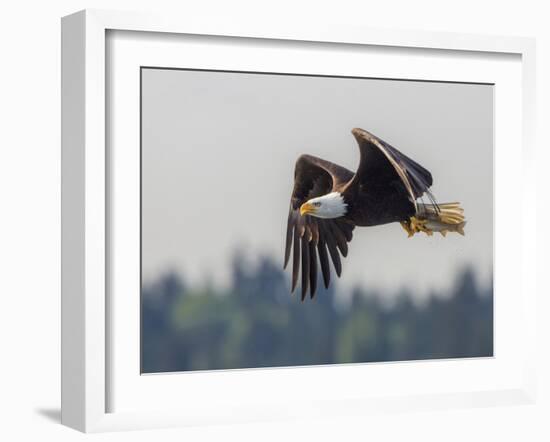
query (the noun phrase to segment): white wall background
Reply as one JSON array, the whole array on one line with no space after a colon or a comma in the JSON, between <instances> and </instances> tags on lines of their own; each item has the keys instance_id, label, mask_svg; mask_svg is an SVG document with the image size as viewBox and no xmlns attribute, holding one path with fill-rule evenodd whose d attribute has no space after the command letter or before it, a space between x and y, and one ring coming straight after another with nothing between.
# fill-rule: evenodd
<instances>
[{"instance_id":1,"label":"white wall background","mask_svg":"<svg viewBox=\"0 0 550 442\"><path fill-rule=\"evenodd\" d=\"M190 0L186 1L148 0L62 0L46 2L22 0L3 4L0 10L0 45L2 61L0 72L0 270L0 438L7 441L28 440L82 440L85 436L59 425L60 313L60 17L85 7L136 10L165 10L169 13L207 15L230 21L230 16L268 17L275 22L289 20L307 23L311 20L365 25L379 27L534 36L538 38L538 149L548 149L549 136L546 127L550 117L550 41L549 14L543 1L526 0L512 2L468 0L444 2L434 0L392 1L341 0L328 2L299 0L269 0L265 2L242 0ZM548 440L550 432L546 421L550 412L550 334L548 297L541 297L539 309L540 397L537 405L516 407L412 413L369 417L361 421L347 419L238 426L93 435L94 440L258 440L332 440L336 439L381 440L537 440ZM548 152L543 152L538 162L540 193L547 193L550 187L546 184ZM540 221L539 271L542 276L549 234ZM548 282L539 280L539 293L550 293ZM540 206L539 220L550 219L548 208Z\"/></svg>"}]
</instances>

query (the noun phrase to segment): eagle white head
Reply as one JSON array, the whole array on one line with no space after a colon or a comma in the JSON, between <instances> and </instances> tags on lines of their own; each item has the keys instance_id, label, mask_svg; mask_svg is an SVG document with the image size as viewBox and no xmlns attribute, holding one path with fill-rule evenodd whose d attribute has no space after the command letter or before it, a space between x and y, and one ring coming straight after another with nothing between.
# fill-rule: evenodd
<instances>
[{"instance_id":1,"label":"eagle white head","mask_svg":"<svg viewBox=\"0 0 550 442\"><path fill-rule=\"evenodd\" d=\"M338 192L333 192L319 197L313 198L304 203L300 208L300 214L303 216L307 214L320 218L330 219L344 216L347 212L347 206L342 195Z\"/></svg>"}]
</instances>

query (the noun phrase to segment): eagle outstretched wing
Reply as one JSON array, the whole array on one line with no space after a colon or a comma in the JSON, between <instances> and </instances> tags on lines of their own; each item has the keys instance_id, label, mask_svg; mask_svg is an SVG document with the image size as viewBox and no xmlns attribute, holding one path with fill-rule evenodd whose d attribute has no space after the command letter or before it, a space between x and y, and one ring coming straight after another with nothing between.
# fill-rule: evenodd
<instances>
[{"instance_id":1,"label":"eagle outstretched wing","mask_svg":"<svg viewBox=\"0 0 550 442\"><path fill-rule=\"evenodd\" d=\"M349 185L359 184L369 189L379 186L387 186L389 182L399 178L404 186L412 203L416 206L416 199L420 198L425 194L433 204L437 205L434 198L429 189L433 182L431 173L422 166L383 140L363 129L353 129L352 132L357 140L360 150L360 162L354 179Z\"/></svg>"},{"instance_id":2,"label":"eagle outstretched wing","mask_svg":"<svg viewBox=\"0 0 550 442\"><path fill-rule=\"evenodd\" d=\"M328 289L330 281L330 270L328 254L330 256L336 273L340 277L342 268L340 254L345 257L349 251L347 243L351 241L354 224L348 220L342 218L330 219L315 218L309 215L302 216L299 211L301 205L310 199L341 189L353 178L354 174L347 169L332 163L310 155L303 155L298 158L295 166L294 187L291 198L287 226L284 265L286 269L292 249L293 258L292 273L292 293L296 287L301 266L301 299L305 299L309 287L311 299L315 294L317 286L318 268L317 255L319 260L324 283Z\"/></svg>"}]
</instances>

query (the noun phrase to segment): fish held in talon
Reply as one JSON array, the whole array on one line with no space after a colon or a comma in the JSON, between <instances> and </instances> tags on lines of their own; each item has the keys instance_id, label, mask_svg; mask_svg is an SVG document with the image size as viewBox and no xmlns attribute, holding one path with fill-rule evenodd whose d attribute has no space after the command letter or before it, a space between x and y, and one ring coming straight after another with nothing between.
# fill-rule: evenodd
<instances>
[{"instance_id":1,"label":"fish held in talon","mask_svg":"<svg viewBox=\"0 0 550 442\"><path fill-rule=\"evenodd\" d=\"M318 247L322 276L327 288L330 281L329 256L338 277L341 273L342 266L340 255L346 257L353 230L357 227L367 227L399 222L409 238L422 232L429 236L438 231L444 238L449 233L465 234L464 229L466 222L463 209L458 202L438 203L430 190L433 180L431 172L380 138L363 129L356 128L351 131L359 146L360 160L355 172L329 161L310 155L302 154L295 163L294 186L290 201L284 262L286 269L293 248L292 292L296 287L301 264L302 274L302 301L309 290L311 299L315 296L316 284L311 282L317 278L317 255L314 246Z\"/></svg>"}]
</instances>

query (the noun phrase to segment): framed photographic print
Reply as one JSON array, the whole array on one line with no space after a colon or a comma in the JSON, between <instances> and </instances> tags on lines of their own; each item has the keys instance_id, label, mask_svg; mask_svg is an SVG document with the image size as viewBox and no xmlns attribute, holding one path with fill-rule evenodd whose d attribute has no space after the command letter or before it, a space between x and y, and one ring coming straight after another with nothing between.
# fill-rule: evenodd
<instances>
[{"instance_id":1,"label":"framed photographic print","mask_svg":"<svg viewBox=\"0 0 550 442\"><path fill-rule=\"evenodd\" d=\"M534 212L533 165L534 43L531 39L331 27L277 28L236 22L221 26L205 21L105 11L83 11L62 19L63 184L62 189L62 422L85 432L280 419L302 416L363 415L371 412L532 402L535 389L532 340L536 301ZM523 187L508 178L520 174Z\"/></svg>"}]
</instances>

